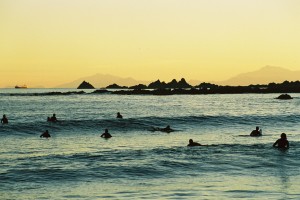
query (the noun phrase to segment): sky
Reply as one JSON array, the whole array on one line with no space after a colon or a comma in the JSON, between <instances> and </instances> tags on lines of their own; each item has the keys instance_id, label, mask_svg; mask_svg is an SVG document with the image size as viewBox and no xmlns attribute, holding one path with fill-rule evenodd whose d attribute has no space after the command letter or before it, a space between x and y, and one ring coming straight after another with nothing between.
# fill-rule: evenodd
<instances>
[{"instance_id":1,"label":"sky","mask_svg":"<svg viewBox=\"0 0 300 200\"><path fill-rule=\"evenodd\" d=\"M211 80L218 81L225 80L237 74L257 70L267 65L283 67L292 70L300 70L300 1L296 0L83 0L0 0L0 87L19 85L53 87L83 77L99 73L152 81L158 79L168 81L174 78L178 79L183 78L207 81Z\"/></svg>"}]
</instances>

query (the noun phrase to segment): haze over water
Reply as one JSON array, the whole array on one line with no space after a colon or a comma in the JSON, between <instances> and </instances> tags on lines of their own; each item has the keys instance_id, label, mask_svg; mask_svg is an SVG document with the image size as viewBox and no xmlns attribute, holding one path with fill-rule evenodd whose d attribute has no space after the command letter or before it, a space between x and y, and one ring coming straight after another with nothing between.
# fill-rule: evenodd
<instances>
[{"instance_id":1,"label":"haze over water","mask_svg":"<svg viewBox=\"0 0 300 200\"><path fill-rule=\"evenodd\" d=\"M0 125L0 195L2 199L171 199L231 199L235 198L258 199L300 199L299 144L300 94L292 94L294 100L284 101L274 99L279 94L202 95L188 95L154 96L133 95L127 96L104 94L61 95L44 95L54 89L37 90L33 89L24 90L2 89L0 93L1 113L8 115L9 125ZM290 142L290 150L283 151L271 147L282 132L286 133ZM149 131L154 127L164 127L169 124L176 131L171 133L155 132ZM256 126L261 126L264 135L258 138L246 137ZM190 148L186 146L190 137L199 143L210 145ZM113 137L107 141L99 137L106 127ZM46 122L46 117L56 113L59 122L55 123ZM49 140L39 138L40 134L47 129L52 136ZM116 119L116 112L121 112L123 119ZM64 92L70 90L54 90Z\"/></svg>"}]
</instances>

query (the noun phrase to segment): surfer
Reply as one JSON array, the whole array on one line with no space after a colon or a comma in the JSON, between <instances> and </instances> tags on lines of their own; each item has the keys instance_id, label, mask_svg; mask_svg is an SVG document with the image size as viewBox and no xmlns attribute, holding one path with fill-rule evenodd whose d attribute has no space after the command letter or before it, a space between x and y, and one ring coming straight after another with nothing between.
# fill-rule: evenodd
<instances>
[{"instance_id":1,"label":"surfer","mask_svg":"<svg viewBox=\"0 0 300 200\"><path fill-rule=\"evenodd\" d=\"M187 146L191 146L189 147L196 146L203 146L199 143L195 142L191 139L190 138L189 143Z\"/></svg>"},{"instance_id":2,"label":"surfer","mask_svg":"<svg viewBox=\"0 0 300 200\"><path fill-rule=\"evenodd\" d=\"M2 120L1 118L1 123L4 124L8 124L8 120L5 114L4 113Z\"/></svg>"},{"instance_id":3,"label":"surfer","mask_svg":"<svg viewBox=\"0 0 300 200\"><path fill-rule=\"evenodd\" d=\"M149 130L154 132L155 131L159 131L169 133L175 131L169 127L171 126L169 125L164 128L154 127L151 128L153 129Z\"/></svg>"},{"instance_id":4,"label":"surfer","mask_svg":"<svg viewBox=\"0 0 300 200\"><path fill-rule=\"evenodd\" d=\"M282 133L281 136L281 138L276 141L273 145L273 147L282 148L289 148L289 140L288 142L287 137L285 133Z\"/></svg>"},{"instance_id":5,"label":"surfer","mask_svg":"<svg viewBox=\"0 0 300 200\"><path fill-rule=\"evenodd\" d=\"M251 136L253 137L262 136L262 133L261 132L263 131L259 130L259 127L257 125L256 129L251 132L250 135Z\"/></svg>"},{"instance_id":6,"label":"surfer","mask_svg":"<svg viewBox=\"0 0 300 200\"><path fill-rule=\"evenodd\" d=\"M169 127L171 126L169 125L168 124L165 128L161 128L160 131L169 133L173 131L175 131Z\"/></svg>"},{"instance_id":7,"label":"surfer","mask_svg":"<svg viewBox=\"0 0 300 200\"><path fill-rule=\"evenodd\" d=\"M51 136L48 131L47 129L43 134L40 135L41 139L42 137L47 138L51 137Z\"/></svg>"},{"instance_id":8,"label":"surfer","mask_svg":"<svg viewBox=\"0 0 300 200\"><path fill-rule=\"evenodd\" d=\"M58 121L56 117L56 114L53 114L53 115L50 119L51 122L57 122Z\"/></svg>"},{"instance_id":9,"label":"surfer","mask_svg":"<svg viewBox=\"0 0 300 200\"><path fill-rule=\"evenodd\" d=\"M123 118L123 117L120 113L119 111L117 114L117 117L115 118Z\"/></svg>"},{"instance_id":10,"label":"surfer","mask_svg":"<svg viewBox=\"0 0 300 200\"><path fill-rule=\"evenodd\" d=\"M105 132L99 137L106 138L111 138L112 137L110 133L109 134L108 129L105 129Z\"/></svg>"}]
</instances>

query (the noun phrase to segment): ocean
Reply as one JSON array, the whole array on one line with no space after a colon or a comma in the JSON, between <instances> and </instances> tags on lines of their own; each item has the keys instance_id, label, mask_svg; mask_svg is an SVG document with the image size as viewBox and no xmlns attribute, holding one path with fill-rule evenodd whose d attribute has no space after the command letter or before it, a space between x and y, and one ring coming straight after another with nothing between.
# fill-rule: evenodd
<instances>
[{"instance_id":1,"label":"ocean","mask_svg":"<svg viewBox=\"0 0 300 200\"><path fill-rule=\"evenodd\" d=\"M233 94L156 96L142 95L90 94L91 90L85 90L85 94L66 94L72 89L0 89L0 115L6 114L10 124L0 125L0 199L243 199L300 199L300 94L289 94L295 99L289 100L274 99L280 94ZM271 147L283 131L287 134L291 146L287 151ZM248 137L250 133L258 125L263 131L263 137ZM165 127L169 124L175 132L168 133L153 131L154 127ZM106 127L113 137L108 140L100 137ZM206 146L187 147L189 138ZM47 129L52 137L48 139L38 137ZM54 112L59 122L47 122L47 116L51 117ZM116 119L116 112L123 114L123 119Z\"/></svg>"}]
</instances>

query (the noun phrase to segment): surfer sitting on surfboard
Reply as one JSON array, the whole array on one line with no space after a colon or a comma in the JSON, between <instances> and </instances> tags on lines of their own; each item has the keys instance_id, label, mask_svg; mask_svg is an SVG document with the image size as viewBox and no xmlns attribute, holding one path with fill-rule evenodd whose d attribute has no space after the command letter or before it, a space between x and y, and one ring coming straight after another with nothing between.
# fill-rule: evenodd
<instances>
[{"instance_id":1,"label":"surfer sitting on surfboard","mask_svg":"<svg viewBox=\"0 0 300 200\"><path fill-rule=\"evenodd\" d=\"M191 146L189 147L194 146L203 146L199 143L195 142L191 139L190 138L189 143L187 146Z\"/></svg>"},{"instance_id":2,"label":"surfer sitting on surfboard","mask_svg":"<svg viewBox=\"0 0 300 200\"><path fill-rule=\"evenodd\" d=\"M250 134L250 136L254 137L261 136L262 136L262 131L258 129L260 128L257 126L255 131L254 129Z\"/></svg>"}]
</instances>

